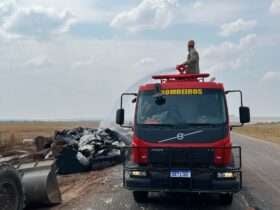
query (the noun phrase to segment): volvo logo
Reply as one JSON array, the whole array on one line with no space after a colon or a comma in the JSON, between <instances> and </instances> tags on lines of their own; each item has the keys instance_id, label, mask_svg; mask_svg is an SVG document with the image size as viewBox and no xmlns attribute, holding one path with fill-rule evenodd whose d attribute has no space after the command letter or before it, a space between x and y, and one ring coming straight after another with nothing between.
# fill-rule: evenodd
<instances>
[{"instance_id":1,"label":"volvo logo","mask_svg":"<svg viewBox=\"0 0 280 210\"><path fill-rule=\"evenodd\" d=\"M157 142L162 143L170 141L175 140L181 141L184 140L185 137L194 135L199 134L205 132L202 130L196 130L198 131L194 131L189 133L179 133L174 137L173 137L166 139L160 140Z\"/></svg>"},{"instance_id":2,"label":"volvo logo","mask_svg":"<svg viewBox=\"0 0 280 210\"><path fill-rule=\"evenodd\" d=\"M177 140L181 141L184 140L185 134L183 133L178 133L176 137L177 139Z\"/></svg>"}]
</instances>

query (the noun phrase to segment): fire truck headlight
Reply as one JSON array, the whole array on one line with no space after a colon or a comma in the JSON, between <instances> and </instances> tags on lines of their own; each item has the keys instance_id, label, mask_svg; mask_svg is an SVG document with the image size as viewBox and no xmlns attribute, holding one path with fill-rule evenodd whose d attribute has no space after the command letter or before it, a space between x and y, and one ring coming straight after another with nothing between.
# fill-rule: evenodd
<instances>
[{"instance_id":1,"label":"fire truck headlight","mask_svg":"<svg viewBox=\"0 0 280 210\"><path fill-rule=\"evenodd\" d=\"M236 178L235 173L231 172L218 172L217 174L217 178L227 179L227 178L231 179L229 178L235 178L235 176Z\"/></svg>"},{"instance_id":2,"label":"fire truck headlight","mask_svg":"<svg viewBox=\"0 0 280 210\"><path fill-rule=\"evenodd\" d=\"M134 170L136 171L131 171L130 174L130 176L135 177L146 177L147 176L147 172L145 171L138 171Z\"/></svg>"}]
</instances>

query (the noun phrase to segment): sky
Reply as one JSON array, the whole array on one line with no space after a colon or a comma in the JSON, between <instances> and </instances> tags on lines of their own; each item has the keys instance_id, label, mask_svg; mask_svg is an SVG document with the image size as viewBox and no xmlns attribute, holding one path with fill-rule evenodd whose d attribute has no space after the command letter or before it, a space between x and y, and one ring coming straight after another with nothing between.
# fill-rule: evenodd
<instances>
[{"instance_id":1,"label":"sky","mask_svg":"<svg viewBox=\"0 0 280 210\"><path fill-rule=\"evenodd\" d=\"M280 116L280 64L279 54L280 44L280 0L119 0L0 0L0 120L10 119L43 119L47 120L60 119L101 119L112 114L121 93L148 75L173 67L185 60L187 54L186 41L193 38L200 55L201 72L210 72L219 82L224 82L226 89L241 89L244 93L244 104L250 106L252 116ZM238 96L230 96L229 100L231 114L237 115Z\"/></svg>"}]
</instances>

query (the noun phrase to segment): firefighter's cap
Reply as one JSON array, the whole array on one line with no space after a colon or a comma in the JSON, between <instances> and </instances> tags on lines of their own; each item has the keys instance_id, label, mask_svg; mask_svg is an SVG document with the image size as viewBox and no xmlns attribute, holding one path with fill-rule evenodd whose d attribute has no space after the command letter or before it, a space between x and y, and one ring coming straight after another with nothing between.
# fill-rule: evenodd
<instances>
[{"instance_id":1,"label":"firefighter's cap","mask_svg":"<svg viewBox=\"0 0 280 210\"><path fill-rule=\"evenodd\" d=\"M189 40L188 43L189 48L190 47L194 47L195 45L195 41L193 40Z\"/></svg>"}]
</instances>

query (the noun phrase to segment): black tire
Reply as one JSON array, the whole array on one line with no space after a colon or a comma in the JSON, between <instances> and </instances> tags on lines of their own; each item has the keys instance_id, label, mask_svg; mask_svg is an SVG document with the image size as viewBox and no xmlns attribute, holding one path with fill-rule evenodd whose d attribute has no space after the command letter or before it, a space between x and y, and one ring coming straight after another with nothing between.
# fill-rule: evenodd
<instances>
[{"instance_id":1,"label":"black tire","mask_svg":"<svg viewBox=\"0 0 280 210\"><path fill-rule=\"evenodd\" d=\"M0 205L0 209L3 210L23 210L24 206L24 195L20 177L17 171L13 168L7 165L4 165L0 166L0 201L1 199Z\"/></svg>"},{"instance_id":2,"label":"black tire","mask_svg":"<svg viewBox=\"0 0 280 210\"><path fill-rule=\"evenodd\" d=\"M233 193L227 193L225 194L220 194L220 201L222 205L226 205L227 206L232 204L233 200Z\"/></svg>"},{"instance_id":3,"label":"black tire","mask_svg":"<svg viewBox=\"0 0 280 210\"><path fill-rule=\"evenodd\" d=\"M148 200L148 192L142 191L134 191L133 194L134 200L138 203L146 203Z\"/></svg>"}]
</instances>

